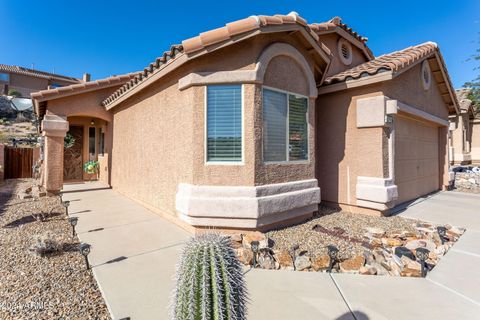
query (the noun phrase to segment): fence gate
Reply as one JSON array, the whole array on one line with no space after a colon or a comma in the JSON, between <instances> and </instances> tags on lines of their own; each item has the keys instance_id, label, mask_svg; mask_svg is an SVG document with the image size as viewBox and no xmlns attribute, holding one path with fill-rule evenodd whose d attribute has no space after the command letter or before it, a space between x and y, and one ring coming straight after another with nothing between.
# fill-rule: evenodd
<instances>
[{"instance_id":1,"label":"fence gate","mask_svg":"<svg viewBox=\"0 0 480 320\"><path fill-rule=\"evenodd\" d=\"M33 148L17 148L5 146L4 153L5 151L5 157L4 162L5 166L4 171L4 179L27 178L32 178L33 176L32 170L33 162Z\"/></svg>"}]
</instances>

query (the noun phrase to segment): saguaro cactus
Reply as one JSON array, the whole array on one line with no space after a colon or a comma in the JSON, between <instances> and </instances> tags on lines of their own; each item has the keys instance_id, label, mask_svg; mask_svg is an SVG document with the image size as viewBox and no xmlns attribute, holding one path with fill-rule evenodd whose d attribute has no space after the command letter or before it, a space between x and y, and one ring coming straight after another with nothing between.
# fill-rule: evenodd
<instances>
[{"instance_id":1,"label":"saguaro cactus","mask_svg":"<svg viewBox=\"0 0 480 320\"><path fill-rule=\"evenodd\" d=\"M228 237L213 233L205 233L189 240L183 250L181 260L177 267L176 284L172 306L172 320L246 320L246 289L241 264L236 257L235 253L231 246L231 242Z\"/></svg>"}]
</instances>

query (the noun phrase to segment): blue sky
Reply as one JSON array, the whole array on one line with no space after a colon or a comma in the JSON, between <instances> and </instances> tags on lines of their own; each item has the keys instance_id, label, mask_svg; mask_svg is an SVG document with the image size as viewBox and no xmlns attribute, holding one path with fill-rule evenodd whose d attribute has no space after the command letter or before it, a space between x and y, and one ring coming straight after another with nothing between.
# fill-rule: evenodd
<instances>
[{"instance_id":1,"label":"blue sky","mask_svg":"<svg viewBox=\"0 0 480 320\"><path fill-rule=\"evenodd\" d=\"M126 1L122 0L112 1L95 0L69 1L0 0L0 63L31 67L33 62L37 69L79 77L85 72L91 73L94 79L143 69L148 64L174 44L205 31L222 26L226 23L257 14L286 14L291 11L296 11L310 22L321 22L337 16L362 35L369 38L368 44L376 56L427 41L434 41L439 44L455 87L459 87L476 76L480 71L473 72L474 63L466 60L480 45L480 0L455 0L352 1L250 0L228 1Z\"/></svg>"}]
</instances>

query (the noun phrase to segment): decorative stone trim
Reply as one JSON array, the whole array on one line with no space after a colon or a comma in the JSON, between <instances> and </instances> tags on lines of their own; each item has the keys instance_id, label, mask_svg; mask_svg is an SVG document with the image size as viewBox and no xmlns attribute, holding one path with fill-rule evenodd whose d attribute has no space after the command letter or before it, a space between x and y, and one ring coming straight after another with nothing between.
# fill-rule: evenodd
<instances>
[{"instance_id":1,"label":"decorative stone trim","mask_svg":"<svg viewBox=\"0 0 480 320\"><path fill-rule=\"evenodd\" d=\"M318 209L320 201L320 190L316 179L258 186L200 186L183 183L179 184L178 191L176 195L176 209L180 214L180 218L192 225L197 226L250 229L254 229L311 214Z\"/></svg>"},{"instance_id":2,"label":"decorative stone trim","mask_svg":"<svg viewBox=\"0 0 480 320\"><path fill-rule=\"evenodd\" d=\"M385 210L393 207L398 196L398 191L397 187L394 183L393 179L389 179L372 177L365 177L359 176L357 179L356 191L357 205L364 207L380 210Z\"/></svg>"},{"instance_id":3,"label":"decorative stone trim","mask_svg":"<svg viewBox=\"0 0 480 320\"><path fill-rule=\"evenodd\" d=\"M42 132L47 136L56 136L63 137L69 129L69 123L65 118L55 115L45 115L44 119L42 121Z\"/></svg>"},{"instance_id":4,"label":"decorative stone trim","mask_svg":"<svg viewBox=\"0 0 480 320\"><path fill-rule=\"evenodd\" d=\"M233 71L205 72L192 73L178 80L178 86L179 90L184 90L192 86L215 84L247 83L263 83L257 76L257 70L235 70Z\"/></svg>"}]
</instances>

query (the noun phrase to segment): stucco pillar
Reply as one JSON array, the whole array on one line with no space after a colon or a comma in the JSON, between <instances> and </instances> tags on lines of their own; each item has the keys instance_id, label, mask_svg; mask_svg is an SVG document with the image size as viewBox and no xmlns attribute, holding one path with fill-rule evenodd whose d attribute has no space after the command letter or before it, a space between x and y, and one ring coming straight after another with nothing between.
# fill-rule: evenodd
<instances>
[{"instance_id":1,"label":"stucco pillar","mask_svg":"<svg viewBox=\"0 0 480 320\"><path fill-rule=\"evenodd\" d=\"M47 192L55 194L59 192L63 187L63 170L64 148L64 138L69 128L68 121L59 116L53 115L46 115L42 123L42 134L45 140L44 153L44 171L43 184Z\"/></svg>"}]
</instances>

